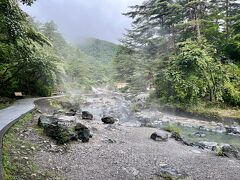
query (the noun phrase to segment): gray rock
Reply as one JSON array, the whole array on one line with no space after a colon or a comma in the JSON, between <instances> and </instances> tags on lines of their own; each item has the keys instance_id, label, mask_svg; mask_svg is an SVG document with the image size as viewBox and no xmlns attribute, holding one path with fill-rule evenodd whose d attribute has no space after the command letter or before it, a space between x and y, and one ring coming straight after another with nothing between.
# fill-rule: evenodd
<instances>
[{"instance_id":1,"label":"gray rock","mask_svg":"<svg viewBox=\"0 0 240 180\"><path fill-rule=\"evenodd\" d=\"M89 112L87 111L83 111L82 114L82 119L88 120L92 120L93 119L93 115Z\"/></svg>"},{"instance_id":2,"label":"gray rock","mask_svg":"<svg viewBox=\"0 0 240 180\"><path fill-rule=\"evenodd\" d=\"M225 156L231 158L235 158L239 160L240 160L240 149L237 148L231 145L225 145L223 146L222 147L222 151Z\"/></svg>"},{"instance_id":3,"label":"gray rock","mask_svg":"<svg viewBox=\"0 0 240 180\"><path fill-rule=\"evenodd\" d=\"M225 127L226 131L226 133L231 134L235 134L240 135L240 129L237 127Z\"/></svg>"},{"instance_id":4,"label":"gray rock","mask_svg":"<svg viewBox=\"0 0 240 180\"><path fill-rule=\"evenodd\" d=\"M43 127L44 129L44 133L48 136L54 139L55 141L56 139L57 144L63 144L69 142L70 138L70 134L67 128L68 127L66 127L62 125L57 124L59 123L55 123L51 124L45 124Z\"/></svg>"},{"instance_id":5,"label":"gray rock","mask_svg":"<svg viewBox=\"0 0 240 180\"><path fill-rule=\"evenodd\" d=\"M117 120L115 118L111 117L104 117L101 119L103 123L108 124L114 124Z\"/></svg>"},{"instance_id":6,"label":"gray rock","mask_svg":"<svg viewBox=\"0 0 240 180\"><path fill-rule=\"evenodd\" d=\"M167 141L168 139L168 134L166 133L158 133L154 132L150 137L152 139L156 141Z\"/></svg>"},{"instance_id":7,"label":"gray rock","mask_svg":"<svg viewBox=\"0 0 240 180\"><path fill-rule=\"evenodd\" d=\"M76 130L79 139L83 141L81 142L89 142L89 139L93 136L90 134L90 130L84 125L80 123L78 123L75 127L75 132Z\"/></svg>"},{"instance_id":8,"label":"gray rock","mask_svg":"<svg viewBox=\"0 0 240 180\"><path fill-rule=\"evenodd\" d=\"M56 117L50 116L41 115L38 120L38 126L43 127L47 125L56 124L54 125L58 124L58 119Z\"/></svg>"},{"instance_id":9,"label":"gray rock","mask_svg":"<svg viewBox=\"0 0 240 180\"><path fill-rule=\"evenodd\" d=\"M188 174L186 172L182 171L181 172L169 166L165 165L160 168L159 172L156 173L156 179L159 180L183 180L183 179L185 180L189 178Z\"/></svg>"},{"instance_id":10,"label":"gray rock","mask_svg":"<svg viewBox=\"0 0 240 180\"><path fill-rule=\"evenodd\" d=\"M214 142L201 141L197 144L200 146L204 148L212 150L216 149L216 148L218 145L218 143Z\"/></svg>"},{"instance_id":11,"label":"gray rock","mask_svg":"<svg viewBox=\"0 0 240 180\"><path fill-rule=\"evenodd\" d=\"M201 132L198 132L194 133L194 136L201 137L205 137L207 135L205 133Z\"/></svg>"},{"instance_id":12,"label":"gray rock","mask_svg":"<svg viewBox=\"0 0 240 180\"><path fill-rule=\"evenodd\" d=\"M74 132L71 132L69 135L69 139L72 141L77 141L78 139L78 134Z\"/></svg>"},{"instance_id":13,"label":"gray rock","mask_svg":"<svg viewBox=\"0 0 240 180\"><path fill-rule=\"evenodd\" d=\"M75 116L76 114L76 112L72 111L68 111L70 112L66 112L65 115L68 116Z\"/></svg>"},{"instance_id":14,"label":"gray rock","mask_svg":"<svg viewBox=\"0 0 240 180\"><path fill-rule=\"evenodd\" d=\"M181 141L182 143L183 140L179 133L173 132L171 136L171 138L175 139L177 141Z\"/></svg>"}]
</instances>

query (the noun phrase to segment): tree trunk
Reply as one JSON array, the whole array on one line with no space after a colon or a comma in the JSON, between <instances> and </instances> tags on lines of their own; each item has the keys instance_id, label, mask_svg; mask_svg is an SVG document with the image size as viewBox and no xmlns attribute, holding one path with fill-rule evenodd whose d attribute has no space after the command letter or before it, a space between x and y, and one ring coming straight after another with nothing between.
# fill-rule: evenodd
<instances>
[{"instance_id":1,"label":"tree trunk","mask_svg":"<svg viewBox=\"0 0 240 180\"><path fill-rule=\"evenodd\" d=\"M172 36L173 50L174 54L176 54L176 36L175 27L173 24L172 29Z\"/></svg>"},{"instance_id":2,"label":"tree trunk","mask_svg":"<svg viewBox=\"0 0 240 180\"><path fill-rule=\"evenodd\" d=\"M226 36L228 39L229 35L229 18L228 20L229 16L229 0L226 0L225 8L226 14L225 26L226 32Z\"/></svg>"}]
</instances>

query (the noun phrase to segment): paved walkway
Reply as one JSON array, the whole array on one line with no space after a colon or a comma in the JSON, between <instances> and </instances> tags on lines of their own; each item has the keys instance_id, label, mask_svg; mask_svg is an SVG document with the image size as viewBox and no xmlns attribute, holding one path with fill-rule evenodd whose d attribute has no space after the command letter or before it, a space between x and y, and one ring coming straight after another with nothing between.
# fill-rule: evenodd
<instances>
[{"instance_id":1,"label":"paved walkway","mask_svg":"<svg viewBox=\"0 0 240 180\"><path fill-rule=\"evenodd\" d=\"M21 116L22 115L31 110L35 107L34 101L41 99L45 99L43 98L50 99L57 98L65 96L66 95L60 95L58 96L47 97L37 98L32 98L17 100L14 104L9 107L5 109L0 110L0 131L7 125L11 122L15 120Z\"/></svg>"},{"instance_id":2,"label":"paved walkway","mask_svg":"<svg viewBox=\"0 0 240 180\"><path fill-rule=\"evenodd\" d=\"M28 98L30 99L26 99L18 100L11 106L5 109L0 110L0 131L7 125L11 122L18 118L22 115L31 110L35 107L34 102L34 101L38 99L39 98Z\"/></svg>"}]
</instances>

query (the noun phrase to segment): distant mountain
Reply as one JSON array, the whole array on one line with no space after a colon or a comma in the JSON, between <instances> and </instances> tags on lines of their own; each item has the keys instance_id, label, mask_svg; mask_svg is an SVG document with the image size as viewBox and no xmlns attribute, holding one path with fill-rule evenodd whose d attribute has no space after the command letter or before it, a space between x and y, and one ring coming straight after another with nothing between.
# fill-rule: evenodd
<instances>
[{"instance_id":1,"label":"distant mountain","mask_svg":"<svg viewBox=\"0 0 240 180\"><path fill-rule=\"evenodd\" d=\"M103 63L108 63L112 61L116 53L118 47L119 46L115 44L107 41L94 38L90 38L80 43L78 46L83 52L89 56L96 58L94 59L96 60Z\"/></svg>"}]
</instances>

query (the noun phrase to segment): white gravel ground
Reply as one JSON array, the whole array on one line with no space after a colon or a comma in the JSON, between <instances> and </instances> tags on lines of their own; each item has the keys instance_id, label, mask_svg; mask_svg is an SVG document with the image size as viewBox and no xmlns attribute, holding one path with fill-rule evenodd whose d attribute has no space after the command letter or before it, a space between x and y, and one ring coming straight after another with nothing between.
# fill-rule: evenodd
<instances>
[{"instance_id":1,"label":"white gravel ground","mask_svg":"<svg viewBox=\"0 0 240 180\"><path fill-rule=\"evenodd\" d=\"M180 171L184 171L189 175L189 179L206 180L240 180L240 161L233 159L217 157L212 151L202 150L196 148L185 146L170 138L167 142L155 142L149 138L152 133L158 131L157 129L138 127L129 127L117 125L105 125L98 121L79 121L91 129L93 136L89 143L84 144L80 141L69 144L69 151L63 154L47 152L43 151L38 153L34 158L37 164L44 169L50 169L56 171L63 179L72 180L86 180L90 179L97 180L108 180L157 179L156 174L163 165L168 165ZM110 142L108 139L110 139L115 142Z\"/></svg>"}]
</instances>

